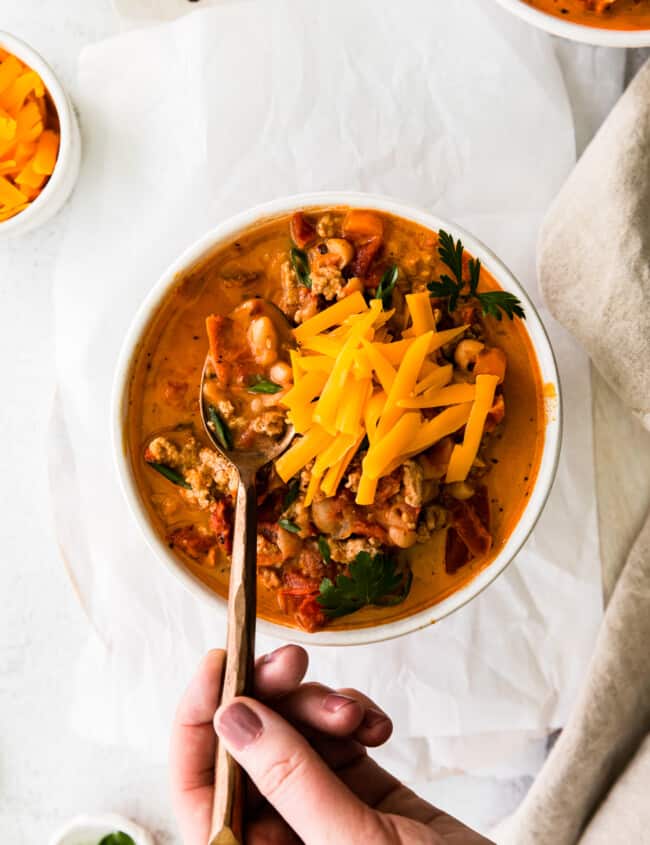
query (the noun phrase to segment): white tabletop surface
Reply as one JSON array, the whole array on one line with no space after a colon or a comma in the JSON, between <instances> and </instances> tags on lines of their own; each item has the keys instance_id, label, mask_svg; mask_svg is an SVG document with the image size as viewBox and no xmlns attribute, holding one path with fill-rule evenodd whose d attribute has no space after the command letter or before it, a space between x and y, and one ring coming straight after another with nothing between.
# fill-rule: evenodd
<instances>
[{"instance_id":1,"label":"white tabletop surface","mask_svg":"<svg viewBox=\"0 0 650 845\"><path fill-rule=\"evenodd\" d=\"M0 840L11 845L43 843L62 822L75 813L109 810L128 815L151 829L160 843L179 842L169 806L166 770L143 755L126 748L99 748L79 738L67 728L71 680L77 655L87 633L87 623L59 558L49 509L45 435L54 388L52 365L51 269L55 259L66 214L65 209L55 220L33 234L0 245L0 372L5 398L0 411L4 447L0 465L4 481L1 494L0 643L0 742L2 750L0 781ZM0 26L28 41L50 61L74 99L76 62L81 47L120 31L120 25L109 0L0 0ZM516 806L528 784L522 781L507 782L450 775L435 782L429 798L484 830ZM594 127L582 130L587 137Z\"/></svg>"}]
</instances>

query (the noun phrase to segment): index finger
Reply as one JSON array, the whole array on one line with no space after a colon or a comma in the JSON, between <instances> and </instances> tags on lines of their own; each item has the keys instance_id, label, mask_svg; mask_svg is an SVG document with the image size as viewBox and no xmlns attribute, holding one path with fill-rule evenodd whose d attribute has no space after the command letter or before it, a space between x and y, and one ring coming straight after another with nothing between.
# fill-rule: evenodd
<instances>
[{"instance_id":1,"label":"index finger","mask_svg":"<svg viewBox=\"0 0 650 845\"><path fill-rule=\"evenodd\" d=\"M213 796L214 766L217 741L212 720L219 704L225 656L225 651L214 649L205 656L179 704L172 729L170 751L170 766L172 797L178 819L183 831L183 840L188 843L199 843L207 840ZM298 687L307 669L308 658L304 649L294 645L287 645L258 660L255 669L255 694L262 699L283 695Z\"/></svg>"},{"instance_id":2,"label":"index finger","mask_svg":"<svg viewBox=\"0 0 650 845\"><path fill-rule=\"evenodd\" d=\"M214 764L216 748L216 737L211 722L219 701L225 657L225 651L214 649L205 656L179 704L172 729L170 751L170 772L172 799L184 842L197 843L207 840L213 796Z\"/></svg>"}]
</instances>

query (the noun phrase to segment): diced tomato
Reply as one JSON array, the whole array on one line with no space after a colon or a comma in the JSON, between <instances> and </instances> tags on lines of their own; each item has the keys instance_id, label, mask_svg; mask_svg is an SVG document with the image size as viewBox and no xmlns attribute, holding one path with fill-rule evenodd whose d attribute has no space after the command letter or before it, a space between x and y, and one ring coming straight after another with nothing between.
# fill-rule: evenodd
<instances>
[{"instance_id":1,"label":"diced tomato","mask_svg":"<svg viewBox=\"0 0 650 845\"><path fill-rule=\"evenodd\" d=\"M458 502L452 510L452 526L457 532L460 538L465 544L473 557L483 556L489 552L492 544L492 538L488 530L481 521L476 511L469 502Z\"/></svg>"},{"instance_id":2,"label":"diced tomato","mask_svg":"<svg viewBox=\"0 0 650 845\"><path fill-rule=\"evenodd\" d=\"M469 550L465 544L460 538L457 532L454 528L449 528L446 537L445 562L445 569L447 573L452 574L457 571L469 561L470 555Z\"/></svg>"},{"instance_id":3,"label":"diced tomato","mask_svg":"<svg viewBox=\"0 0 650 845\"><path fill-rule=\"evenodd\" d=\"M301 627L310 632L313 632L325 625L327 618L317 599L316 595L304 598L295 614L295 619Z\"/></svg>"},{"instance_id":4,"label":"diced tomato","mask_svg":"<svg viewBox=\"0 0 650 845\"><path fill-rule=\"evenodd\" d=\"M317 592L319 591L320 581L316 579L307 577L303 575L295 570L286 570L283 577L284 582L283 591L288 594L297 595L305 595Z\"/></svg>"},{"instance_id":5,"label":"diced tomato","mask_svg":"<svg viewBox=\"0 0 650 845\"><path fill-rule=\"evenodd\" d=\"M485 430L489 432L493 431L503 420L505 416L505 404L503 394L500 394L495 397L494 403L489 411L486 419Z\"/></svg>"},{"instance_id":6,"label":"diced tomato","mask_svg":"<svg viewBox=\"0 0 650 845\"><path fill-rule=\"evenodd\" d=\"M144 456L144 460L148 463L152 463L156 462L156 458L148 446L145 449Z\"/></svg>"},{"instance_id":7,"label":"diced tomato","mask_svg":"<svg viewBox=\"0 0 650 845\"><path fill-rule=\"evenodd\" d=\"M212 506L210 512L210 526L216 537L218 543L228 555L232 550L232 519L231 506L228 501L222 499L215 502Z\"/></svg>"},{"instance_id":8,"label":"diced tomato","mask_svg":"<svg viewBox=\"0 0 650 845\"><path fill-rule=\"evenodd\" d=\"M319 592L320 581L305 577L295 570L285 570L283 574L283 587L277 591L276 595L278 603L283 612L292 615L299 613L300 608L305 600L311 598L315 598Z\"/></svg>"},{"instance_id":9,"label":"diced tomato","mask_svg":"<svg viewBox=\"0 0 650 845\"><path fill-rule=\"evenodd\" d=\"M356 253L351 265L353 275L362 278L367 274L373 259L377 253L381 245L381 238L373 238L366 242L358 244L356 248Z\"/></svg>"},{"instance_id":10,"label":"diced tomato","mask_svg":"<svg viewBox=\"0 0 650 845\"><path fill-rule=\"evenodd\" d=\"M168 537L168 541L172 547L179 549L190 557L197 560L205 555L216 545L217 541L215 537L199 533L195 526L188 526L173 531Z\"/></svg>"},{"instance_id":11,"label":"diced tomato","mask_svg":"<svg viewBox=\"0 0 650 845\"><path fill-rule=\"evenodd\" d=\"M293 214L290 223L290 234L293 241L301 250L311 241L316 237L316 232L315 228L306 218L303 212L299 211Z\"/></svg>"},{"instance_id":12,"label":"diced tomato","mask_svg":"<svg viewBox=\"0 0 650 845\"><path fill-rule=\"evenodd\" d=\"M490 551L492 544L492 537L490 533L490 509L487 488L483 485L470 500L455 502L450 511L451 519L451 526L447 533L446 544L445 567L447 572L452 573L468 562L470 558L486 555Z\"/></svg>"},{"instance_id":13,"label":"diced tomato","mask_svg":"<svg viewBox=\"0 0 650 845\"><path fill-rule=\"evenodd\" d=\"M504 380L506 371L507 358L503 350L498 347L487 347L479 351L473 371L475 375L486 374L498 376L500 385Z\"/></svg>"},{"instance_id":14,"label":"diced tomato","mask_svg":"<svg viewBox=\"0 0 650 845\"><path fill-rule=\"evenodd\" d=\"M246 340L246 336L235 324L233 320L226 316L211 314L206 319L206 328L209 344L209 351L215 373L221 386L225 387L232 383L242 384L249 377L252 361Z\"/></svg>"},{"instance_id":15,"label":"diced tomato","mask_svg":"<svg viewBox=\"0 0 650 845\"><path fill-rule=\"evenodd\" d=\"M351 271L353 275L363 278L367 275L371 264L381 246L383 238L383 223L380 217L372 212L359 209L352 209L346 215L343 222L343 234L354 244L356 252L351 265Z\"/></svg>"},{"instance_id":16,"label":"diced tomato","mask_svg":"<svg viewBox=\"0 0 650 845\"><path fill-rule=\"evenodd\" d=\"M228 337L231 333L231 320L225 316L212 314L206 318L206 327L209 344L209 349L213 367L220 384L225 387L230 383L231 373L231 367L226 355L228 347Z\"/></svg>"}]
</instances>

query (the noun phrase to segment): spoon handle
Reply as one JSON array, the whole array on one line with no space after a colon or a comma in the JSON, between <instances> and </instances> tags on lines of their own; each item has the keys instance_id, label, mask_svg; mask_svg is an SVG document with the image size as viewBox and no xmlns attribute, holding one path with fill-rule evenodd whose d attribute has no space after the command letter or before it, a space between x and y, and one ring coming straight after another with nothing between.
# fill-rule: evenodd
<instances>
[{"instance_id":1,"label":"spoon handle","mask_svg":"<svg viewBox=\"0 0 650 845\"><path fill-rule=\"evenodd\" d=\"M234 521L234 538L231 560L225 673L220 704L227 704L237 696L251 693L253 677L256 611L256 566L257 506L254 473L241 467ZM243 844L244 778L241 769L222 744L218 742L215 770L215 786L211 830L209 845L239 845Z\"/></svg>"}]
</instances>

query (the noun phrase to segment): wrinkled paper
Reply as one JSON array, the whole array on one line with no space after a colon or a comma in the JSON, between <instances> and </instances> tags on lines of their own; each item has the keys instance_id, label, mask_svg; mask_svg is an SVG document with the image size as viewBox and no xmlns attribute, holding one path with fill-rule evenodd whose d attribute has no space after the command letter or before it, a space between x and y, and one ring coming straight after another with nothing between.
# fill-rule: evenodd
<instances>
[{"instance_id":1,"label":"wrinkled paper","mask_svg":"<svg viewBox=\"0 0 650 845\"><path fill-rule=\"evenodd\" d=\"M110 445L110 394L118 350L135 310L167 265L193 240L232 213L280 195L322 189L353 189L384 193L431 210L471 229L508 263L541 310L558 359L565 401L563 454L554 490L535 532L510 568L470 605L431 628L388 643L346 649L312 648L310 676L326 683L363 688L394 716L397 731L387 754L396 773L409 780L426 778L442 768L506 775L534 772L540 764L539 738L563 724L583 674L602 613L593 470L589 371L586 356L540 305L534 270L535 239L541 216L575 162L573 120L559 65L548 39L487 2L439 3L421 0L379 5L371 0L278 0L272 3L242 1L195 12L175 22L131 32L85 49L80 60L79 106L84 134L84 162L55 276L56 362L59 388L50 437L53 502L63 557L92 626L79 670L72 717L75 727L97 741L149 747L151 755L164 756L171 717L180 692L203 651L224 643L224 618L185 592L148 550L119 492ZM259 654L278 644L259 637Z\"/></svg>"}]
</instances>

